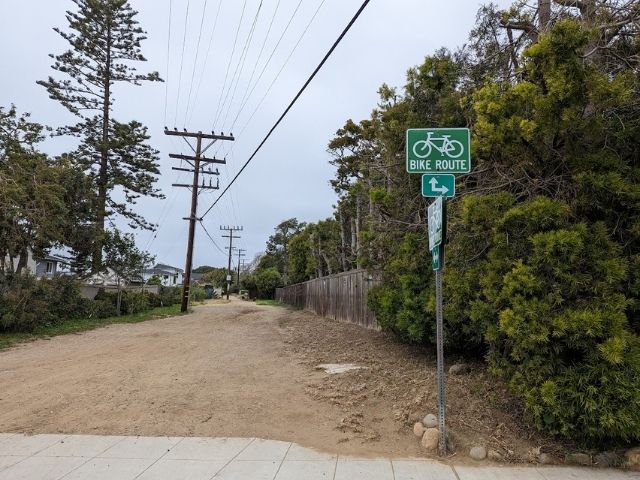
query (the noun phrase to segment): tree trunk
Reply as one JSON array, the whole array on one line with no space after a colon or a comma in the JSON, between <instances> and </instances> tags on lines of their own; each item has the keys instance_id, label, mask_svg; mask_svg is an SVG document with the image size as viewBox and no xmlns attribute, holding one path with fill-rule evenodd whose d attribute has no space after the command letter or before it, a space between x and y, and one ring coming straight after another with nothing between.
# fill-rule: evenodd
<instances>
[{"instance_id":1,"label":"tree trunk","mask_svg":"<svg viewBox=\"0 0 640 480\"><path fill-rule=\"evenodd\" d=\"M338 209L339 218L340 226L341 248L341 259L342 271L347 271L346 254L346 240L344 224L344 220L341 205Z\"/></svg>"},{"instance_id":2,"label":"tree trunk","mask_svg":"<svg viewBox=\"0 0 640 480\"><path fill-rule=\"evenodd\" d=\"M550 24L551 20L551 0L538 0L538 12L539 22L538 31L541 33L545 32L548 28Z\"/></svg>"},{"instance_id":3,"label":"tree trunk","mask_svg":"<svg viewBox=\"0 0 640 480\"><path fill-rule=\"evenodd\" d=\"M100 147L101 162L97 181L98 191L96 211L96 233L94 241L94 245L92 261L92 273L98 273L102 268L102 254L106 215L106 204L108 180L109 140L110 100L111 68L111 49L112 43L111 30L112 26L110 16L106 20L107 38L105 74L104 77L104 93L102 127L102 141Z\"/></svg>"},{"instance_id":4,"label":"tree trunk","mask_svg":"<svg viewBox=\"0 0 640 480\"><path fill-rule=\"evenodd\" d=\"M21 275L21 274L23 270L27 265L28 257L28 251L27 249L23 249L20 253L17 265L15 269L15 273L17 276Z\"/></svg>"},{"instance_id":5,"label":"tree trunk","mask_svg":"<svg viewBox=\"0 0 640 480\"><path fill-rule=\"evenodd\" d=\"M117 316L120 316L121 314L121 294L120 279L118 276L118 284L117 303Z\"/></svg>"}]
</instances>

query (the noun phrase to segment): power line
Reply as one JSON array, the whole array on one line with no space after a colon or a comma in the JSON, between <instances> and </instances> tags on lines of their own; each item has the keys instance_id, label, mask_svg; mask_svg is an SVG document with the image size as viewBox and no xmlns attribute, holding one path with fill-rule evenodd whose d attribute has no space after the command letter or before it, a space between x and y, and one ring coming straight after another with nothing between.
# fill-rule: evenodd
<instances>
[{"instance_id":1,"label":"power line","mask_svg":"<svg viewBox=\"0 0 640 480\"><path fill-rule=\"evenodd\" d=\"M222 107L219 112L216 112L216 116L213 123L218 123L219 115L222 115L222 113L229 97L229 93L231 93L231 88L235 85L231 99L229 103L229 108L231 108L231 104L235 95L242 72L251 44L260 12L262 9L262 0L260 0L260 3L253 18L249 32L242 48L238 62L231 78L227 92L224 96L224 99L222 103ZM222 123L223 127L226 120L226 114ZM238 68L241 71L238 73ZM236 79L236 74L238 75Z\"/></svg>"},{"instance_id":2,"label":"power line","mask_svg":"<svg viewBox=\"0 0 640 480\"><path fill-rule=\"evenodd\" d=\"M215 123L217 119L220 106L222 98L228 77L228 75L233 58L235 51L238 37L240 29L246 8L247 0L244 0L240 18L237 29L235 35L232 51L227 65L225 76L222 89L220 95L217 108L216 109L216 113L214 117L214 122L212 130L215 130Z\"/></svg>"},{"instance_id":3,"label":"power line","mask_svg":"<svg viewBox=\"0 0 640 480\"><path fill-rule=\"evenodd\" d=\"M184 124L186 124L189 107L191 100L192 93L194 82L196 69L198 60L203 28L207 8L208 0L205 0L203 6L203 10L201 18L201 22L197 42L195 58L192 73L187 101L184 118Z\"/></svg>"},{"instance_id":4,"label":"power line","mask_svg":"<svg viewBox=\"0 0 640 480\"><path fill-rule=\"evenodd\" d=\"M233 125L234 127L238 117L243 110L252 94L262 78L265 72L282 40L289 28L302 3L302 0L299 0L297 5L289 19L283 31L271 52L260 73L256 81L250 91L247 97L241 103L240 109L238 113L234 119Z\"/></svg>"},{"instance_id":5,"label":"power line","mask_svg":"<svg viewBox=\"0 0 640 480\"><path fill-rule=\"evenodd\" d=\"M172 6L172 0L169 0L169 10L168 29L167 52L166 76L165 83L165 89L164 112L164 124L166 125L168 105L169 76L170 56L171 32Z\"/></svg>"},{"instance_id":6,"label":"power line","mask_svg":"<svg viewBox=\"0 0 640 480\"><path fill-rule=\"evenodd\" d=\"M208 231L205 226L201 219L199 222L200 223L202 228L206 235L217 249L219 252L226 256L227 255L225 251L219 246L215 240Z\"/></svg>"},{"instance_id":7,"label":"power line","mask_svg":"<svg viewBox=\"0 0 640 480\"><path fill-rule=\"evenodd\" d=\"M206 69L207 63L209 58L214 37L222 4L222 0L219 0L211 36L209 37L209 41L205 58L203 65L202 71L201 71L194 98L194 104L192 109L191 107L191 114L189 117L189 124L195 110L195 106L197 105L197 101ZM189 108L189 105L186 107Z\"/></svg>"},{"instance_id":8,"label":"power line","mask_svg":"<svg viewBox=\"0 0 640 480\"><path fill-rule=\"evenodd\" d=\"M251 121L265 100L278 79L300 44L326 0L322 0L315 11L313 15L305 27L305 28L299 37L296 43L285 60L278 72L272 81L258 104L241 130L242 133ZM242 106L241 109L237 114L231 129L233 129L238 118L243 108Z\"/></svg>"},{"instance_id":9,"label":"power line","mask_svg":"<svg viewBox=\"0 0 640 480\"><path fill-rule=\"evenodd\" d=\"M174 127L177 123L178 109L180 96L182 76L183 70L186 41L188 22L188 17L190 0L187 0L186 10L185 15L184 30L182 46L182 52L180 62L180 69L177 95L176 100L176 104L174 120Z\"/></svg>"},{"instance_id":10,"label":"power line","mask_svg":"<svg viewBox=\"0 0 640 480\"><path fill-rule=\"evenodd\" d=\"M278 0L274 11L267 31L260 50L253 68L245 90L242 97L240 101L241 109L244 103L254 78L258 65L259 64L263 54L270 34L272 29L273 24L280 6L281 0ZM233 126L235 122L239 114L234 118ZM232 125L231 130L234 129Z\"/></svg>"},{"instance_id":11,"label":"power line","mask_svg":"<svg viewBox=\"0 0 640 480\"><path fill-rule=\"evenodd\" d=\"M233 89L233 93L230 100L224 117L222 121L222 127L225 124L235 97L240 79L242 75L248 54L255 30L258 18L264 2L261 0L257 10L248 36L241 56L240 60L233 77L232 76L232 81L227 92L227 97L231 90L231 86L234 82L235 73L238 72ZM224 102L223 104L223 111L224 109ZM237 71L239 66L239 72Z\"/></svg>"},{"instance_id":12,"label":"power line","mask_svg":"<svg viewBox=\"0 0 640 480\"><path fill-rule=\"evenodd\" d=\"M325 55L319 64L293 99L281 115L249 158L215 201L204 213L201 218L204 218L208 213L224 195L235 182L240 175L257 154L288 113L311 82L324 65L350 29L370 2L370 0L365 0L356 13Z\"/></svg>"}]
</instances>

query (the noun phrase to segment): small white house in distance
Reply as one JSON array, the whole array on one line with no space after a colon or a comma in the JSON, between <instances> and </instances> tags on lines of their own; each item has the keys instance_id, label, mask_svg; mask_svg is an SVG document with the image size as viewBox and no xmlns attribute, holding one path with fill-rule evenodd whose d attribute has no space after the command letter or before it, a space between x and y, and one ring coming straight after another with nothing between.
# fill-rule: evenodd
<instances>
[{"instance_id":1,"label":"small white house in distance","mask_svg":"<svg viewBox=\"0 0 640 480\"><path fill-rule=\"evenodd\" d=\"M52 278L61 273L66 273L64 269L67 267L69 262L64 258L53 255L45 255L44 257L35 259L35 271L33 272L37 278Z\"/></svg>"},{"instance_id":2,"label":"small white house in distance","mask_svg":"<svg viewBox=\"0 0 640 480\"><path fill-rule=\"evenodd\" d=\"M176 267L158 263L152 268L144 270L143 275L144 282L147 283L152 277L157 276L161 281L162 285L167 286L178 286L183 284L183 276L184 270Z\"/></svg>"}]
</instances>

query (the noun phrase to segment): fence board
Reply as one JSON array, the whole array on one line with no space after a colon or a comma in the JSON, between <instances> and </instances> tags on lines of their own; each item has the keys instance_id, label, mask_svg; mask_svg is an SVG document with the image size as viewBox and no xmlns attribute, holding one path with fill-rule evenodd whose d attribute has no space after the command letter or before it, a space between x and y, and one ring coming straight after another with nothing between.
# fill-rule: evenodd
<instances>
[{"instance_id":1,"label":"fence board","mask_svg":"<svg viewBox=\"0 0 640 480\"><path fill-rule=\"evenodd\" d=\"M302 283L276 289L276 299L281 302L311 311L321 316L360 325L367 328L378 329L378 324L374 315L367 306L367 298L369 289L379 282L364 270L354 270L334 275L315 279Z\"/></svg>"}]
</instances>

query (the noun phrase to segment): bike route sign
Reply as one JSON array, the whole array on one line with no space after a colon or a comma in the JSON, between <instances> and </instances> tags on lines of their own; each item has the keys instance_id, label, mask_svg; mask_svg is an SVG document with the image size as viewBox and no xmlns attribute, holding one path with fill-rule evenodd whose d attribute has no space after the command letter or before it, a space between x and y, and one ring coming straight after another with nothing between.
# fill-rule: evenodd
<instances>
[{"instance_id":1,"label":"bike route sign","mask_svg":"<svg viewBox=\"0 0 640 480\"><path fill-rule=\"evenodd\" d=\"M471 171L470 139L470 131L466 128L428 128L423 129L408 129L406 133L406 169L408 173L467 173Z\"/></svg>"}]
</instances>

